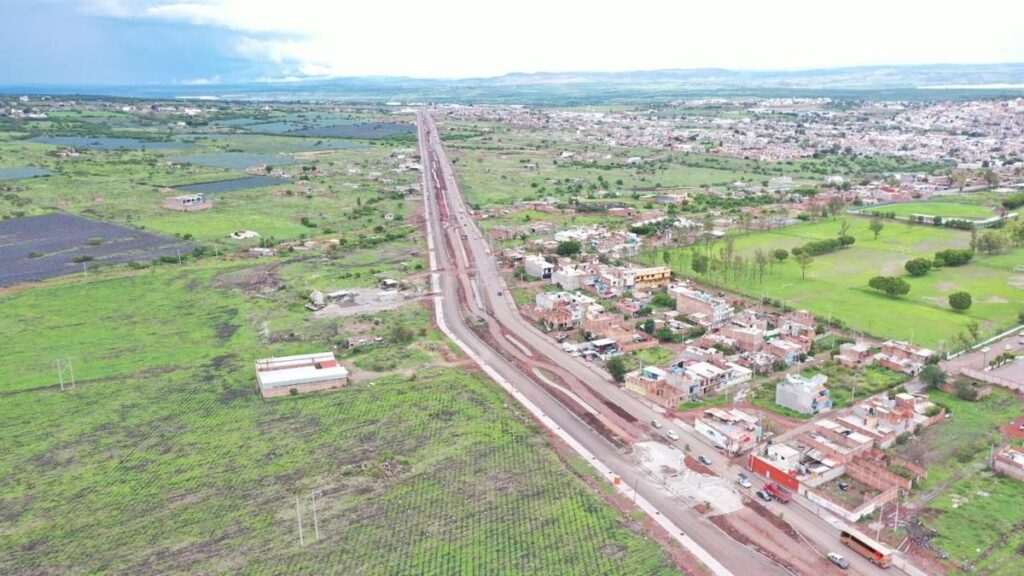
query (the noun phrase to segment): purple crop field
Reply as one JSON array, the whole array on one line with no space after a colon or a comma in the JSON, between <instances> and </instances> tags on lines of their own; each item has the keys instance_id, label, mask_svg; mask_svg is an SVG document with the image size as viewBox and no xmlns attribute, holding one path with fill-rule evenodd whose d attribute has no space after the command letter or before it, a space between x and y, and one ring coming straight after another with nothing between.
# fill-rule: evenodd
<instances>
[{"instance_id":1,"label":"purple crop field","mask_svg":"<svg viewBox=\"0 0 1024 576\"><path fill-rule=\"evenodd\" d=\"M191 251L194 246L178 239L160 236L125 227L66 214L54 214L45 216L27 217L0 221L0 287L41 280L75 273L99 265L151 260L164 256L173 256Z\"/></svg>"}]
</instances>

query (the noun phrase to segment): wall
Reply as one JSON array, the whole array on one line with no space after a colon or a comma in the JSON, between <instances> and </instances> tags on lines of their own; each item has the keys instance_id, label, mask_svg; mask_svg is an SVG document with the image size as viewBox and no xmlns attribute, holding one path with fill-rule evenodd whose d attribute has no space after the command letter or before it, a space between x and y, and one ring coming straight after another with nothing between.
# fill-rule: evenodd
<instances>
[{"instance_id":1,"label":"wall","mask_svg":"<svg viewBox=\"0 0 1024 576\"><path fill-rule=\"evenodd\" d=\"M749 469L756 474L769 480L774 481L794 492L799 490L800 484L795 475L790 475L776 467L769 462L755 455L751 455L748 465Z\"/></svg>"},{"instance_id":2,"label":"wall","mask_svg":"<svg viewBox=\"0 0 1024 576\"><path fill-rule=\"evenodd\" d=\"M342 388L347 384L347 380L340 379L309 383L290 386L284 386L275 388L261 389L261 393L264 398L286 396L290 394L290 390L294 388L300 394L330 389Z\"/></svg>"}]
</instances>

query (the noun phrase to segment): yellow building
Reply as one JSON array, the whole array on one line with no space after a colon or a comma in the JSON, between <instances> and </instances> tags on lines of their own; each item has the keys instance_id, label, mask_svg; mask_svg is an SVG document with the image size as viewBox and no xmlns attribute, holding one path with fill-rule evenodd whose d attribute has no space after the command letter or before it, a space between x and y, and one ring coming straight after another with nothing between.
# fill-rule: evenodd
<instances>
[{"instance_id":1,"label":"yellow building","mask_svg":"<svg viewBox=\"0 0 1024 576\"><path fill-rule=\"evenodd\" d=\"M636 269L634 279L635 289L647 291L665 288L669 285L672 273L670 268L663 266Z\"/></svg>"}]
</instances>

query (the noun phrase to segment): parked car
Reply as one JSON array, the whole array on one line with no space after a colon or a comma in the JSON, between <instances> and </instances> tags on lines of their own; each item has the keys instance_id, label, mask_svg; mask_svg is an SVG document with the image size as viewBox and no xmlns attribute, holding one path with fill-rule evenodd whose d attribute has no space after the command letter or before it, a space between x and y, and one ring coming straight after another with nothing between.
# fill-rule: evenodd
<instances>
[{"instance_id":1,"label":"parked car","mask_svg":"<svg viewBox=\"0 0 1024 576\"><path fill-rule=\"evenodd\" d=\"M667 430L666 435L670 440L674 441L678 441L680 437L679 436L676 432L672 430Z\"/></svg>"},{"instance_id":2,"label":"parked car","mask_svg":"<svg viewBox=\"0 0 1024 576\"><path fill-rule=\"evenodd\" d=\"M751 488L752 484L745 474L740 473L737 477L737 483L745 488Z\"/></svg>"},{"instance_id":3,"label":"parked car","mask_svg":"<svg viewBox=\"0 0 1024 576\"><path fill-rule=\"evenodd\" d=\"M651 420L651 425L655 428L657 429L662 427L662 424L657 420Z\"/></svg>"},{"instance_id":4,"label":"parked car","mask_svg":"<svg viewBox=\"0 0 1024 576\"><path fill-rule=\"evenodd\" d=\"M832 552L827 553L827 558L834 564L839 567L843 569L847 569L850 565L849 561L839 554Z\"/></svg>"},{"instance_id":5,"label":"parked car","mask_svg":"<svg viewBox=\"0 0 1024 576\"><path fill-rule=\"evenodd\" d=\"M709 466L712 464L712 460L708 457L704 455L700 455L699 457L698 455L698 460L703 464Z\"/></svg>"},{"instance_id":6,"label":"parked car","mask_svg":"<svg viewBox=\"0 0 1024 576\"><path fill-rule=\"evenodd\" d=\"M772 501L772 497L768 494L762 490L758 490L756 493L757 497L766 502L770 502Z\"/></svg>"}]
</instances>

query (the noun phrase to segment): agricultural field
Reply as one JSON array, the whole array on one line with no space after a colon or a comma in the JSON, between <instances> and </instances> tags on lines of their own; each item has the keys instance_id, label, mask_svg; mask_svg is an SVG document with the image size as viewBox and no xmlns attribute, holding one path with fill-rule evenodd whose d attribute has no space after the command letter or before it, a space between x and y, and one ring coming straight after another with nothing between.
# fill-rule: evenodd
<instances>
[{"instance_id":1,"label":"agricultural field","mask_svg":"<svg viewBox=\"0 0 1024 576\"><path fill-rule=\"evenodd\" d=\"M175 238L163 237L133 229L66 214L57 214L0 221L0 287L36 281L69 274L86 272L89 267L151 260L163 257L172 258L191 252L194 246Z\"/></svg>"},{"instance_id":2,"label":"agricultural field","mask_svg":"<svg viewBox=\"0 0 1024 576\"><path fill-rule=\"evenodd\" d=\"M302 306L308 285L328 287L354 272L366 286L381 272L400 276L405 267L375 269L372 248L341 255L350 260L313 275L324 256L299 254L255 261L207 258L137 270L107 268L92 276L12 290L0 295L0 354L7 362L0 383L0 444L9 447L0 465L0 509L4 510L4 537L0 542L0 573L191 573L304 574L312 572L350 574L676 574L662 550L569 470L549 446L542 432L488 380L473 372L429 325L430 313L418 304L347 321L314 320ZM354 335L391 336L400 325L411 329L412 342L346 351L339 356L359 376L348 389L264 402L255 391L251 362L260 357L325 349ZM60 393L53 359L72 358L78 387ZM305 546L298 542L296 507L302 512ZM318 540L312 523L312 491L316 489Z\"/></svg>"},{"instance_id":3,"label":"agricultural field","mask_svg":"<svg viewBox=\"0 0 1024 576\"><path fill-rule=\"evenodd\" d=\"M934 270L922 277L912 278L905 273L903 266L908 259L931 256L939 249L968 247L971 235L963 231L893 222L887 222L876 240L868 227L869 219L849 218L849 234L857 240L853 246L814 258L803 277L801 269L792 256L781 263L773 262L766 268L762 284L753 266L727 278L712 270L702 276L694 273L691 266L691 250L707 250L704 245L669 250L669 264L676 272L712 285L727 287L756 299L763 297L791 307L807 309L822 317L831 316L844 322L852 329L880 337L907 340L936 349L953 349L958 335L973 321L979 324L981 334L993 333L1010 325L1024 308L1024 275L1013 270L1024 260L1024 249L1013 249L1001 255L977 257L967 266ZM732 235L735 251L750 264L756 250L791 249L813 240L836 237L841 229L837 219L767 231ZM877 274L902 276L912 286L908 295L898 298L890 297L868 288L868 280ZM947 294L964 289L974 296L974 305L967 312L956 312L948 307ZM665 260L662 251L643 256L643 262L662 264ZM727 242L718 242L709 248L717 255Z\"/></svg>"},{"instance_id":4,"label":"agricultural field","mask_svg":"<svg viewBox=\"0 0 1024 576\"><path fill-rule=\"evenodd\" d=\"M938 216L944 218L964 218L981 220L998 215L991 209L981 205L956 202L934 201L891 204L876 208L863 209L861 213L869 215L878 212L894 213L898 217L910 217L916 215Z\"/></svg>"}]
</instances>

